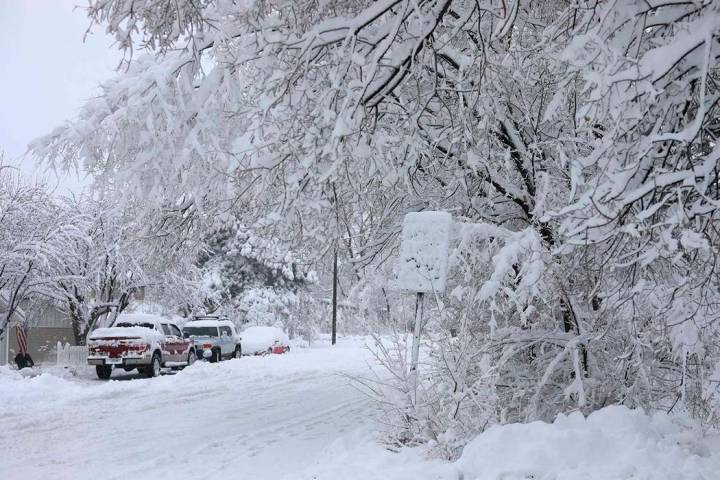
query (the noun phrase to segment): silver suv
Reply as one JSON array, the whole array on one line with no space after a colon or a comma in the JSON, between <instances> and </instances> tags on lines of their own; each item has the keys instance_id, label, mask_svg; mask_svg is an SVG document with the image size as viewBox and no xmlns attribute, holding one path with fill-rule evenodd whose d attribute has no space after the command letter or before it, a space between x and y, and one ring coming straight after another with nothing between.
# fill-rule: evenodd
<instances>
[{"instance_id":1,"label":"silver suv","mask_svg":"<svg viewBox=\"0 0 720 480\"><path fill-rule=\"evenodd\" d=\"M230 358L241 358L242 353L241 338L237 333L233 322L225 318L205 316L207 317L197 317L193 320L186 323L183 328L183 334L185 338L193 339L196 349L197 358L205 358L212 362L217 362L223 359Z\"/></svg>"}]
</instances>

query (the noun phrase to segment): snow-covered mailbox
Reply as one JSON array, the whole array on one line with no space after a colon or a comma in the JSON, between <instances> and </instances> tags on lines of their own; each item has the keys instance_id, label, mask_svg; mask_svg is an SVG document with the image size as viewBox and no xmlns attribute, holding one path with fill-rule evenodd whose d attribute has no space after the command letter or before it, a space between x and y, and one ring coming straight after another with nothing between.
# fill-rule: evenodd
<instances>
[{"instance_id":1,"label":"snow-covered mailbox","mask_svg":"<svg viewBox=\"0 0 720 480\"><path fill-rule=\"evenodd\" d=\"M453 222L452 217L448 212L429 211L409 213L404 218L401 241L400 260L398 275L398 286L400 290L416 294L417 301L416 306L410 373L413 392L413 402L416 402L417 380L417 372L420 340L423 324L422 314L423 308L423 297L425 293L439 293L445 290L447 276L449 243Z\"/></svg>"}]
</instances>

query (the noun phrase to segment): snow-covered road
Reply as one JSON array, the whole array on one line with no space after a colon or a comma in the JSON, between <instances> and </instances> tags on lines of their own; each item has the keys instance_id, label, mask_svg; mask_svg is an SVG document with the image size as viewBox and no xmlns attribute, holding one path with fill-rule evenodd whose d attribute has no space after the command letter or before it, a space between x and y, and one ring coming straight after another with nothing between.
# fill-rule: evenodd
<instances>
[{"instance_id":1,"label":"snow-covered road","mask_svg":"<svg viewBox=\"0 0 720 480\"><path fill-rule=\"evenodd\" d=\"M369 427L373 410L367 399L351 385L343 374L367 373L369 355L357 342L348 342L332 349L327 347L299 350L283 356L256 357L213 364L201 362L174 375L170 374L154 379L144 379L136 375L113 375L113 379L128 380L104 382L90 378L67 379L45 374L34 378L23 378L15 372L2 371L0 377L0 479L30 479L39 478L70 479L213 478L264 479L288 477L323 459L323 449L349 432Z\"/></svg>"},{"instance_id":2,"label":"snow-covered road","mask_svg":"<svg viewBox=\"0 0 720 480\"><path fill-rule=\"evenodd\" d=\"M580 414L562 415L552 424L539 422L493 426L467 445L460 460L450 463L424 458L422 449L405 449L395 455L376 442L377 421L372 404L350 384L347 375L367 375L372 357L359 341L345 341L338 346L294 350L287 355L197 364L177 374L148 380L135 375L112 376L120 381L103 382L88 376L64 378L48 374L28 378L6 367L0 368L0 480L130 479L339 480L516 480L538 479L575 480L641 479L646 480L716 480L720 478L720 434L701 438L684 426L683 419L660 414L652 416L622 407L607 407L585 418Z\"/></svg>"}]
</instances>

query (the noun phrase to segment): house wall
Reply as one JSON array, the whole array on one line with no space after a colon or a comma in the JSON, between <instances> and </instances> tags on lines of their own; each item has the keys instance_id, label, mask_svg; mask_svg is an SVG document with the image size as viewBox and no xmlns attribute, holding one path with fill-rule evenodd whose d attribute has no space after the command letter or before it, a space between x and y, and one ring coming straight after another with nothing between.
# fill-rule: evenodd
<instances>
[{"instance_id":1,"label":"house wall","mask_svg":"<svg viewBox=\"0 0 720 480\"><path fill-rule=\"evenodd\" d=\"M23 305L27 327L28 341L28 350L35 364L56 362L56 350L57 342L75 344L74 337L69 318L51 304L36 303L34 304ZM13 362L15 356L19 350L14 328L9 328L9 335L10 339L9 346L9 362Z\"/></svg>"},{"instance_id":2,"label":"house wall","mask_svg":"<svg viewBox=\"0 0 720 480\"><path fill-rule=\"evenodd\" d=\"M7 338L8 336L6 331L0 338L0 365L6 365L9 361L8 356L9 358L9 346L7 342Z\"/></svg>"},{"instance_id":3,"label":"house wall","mask_svg":"<svg viewBox=\"0 0 720 480\"><path fill-rule=\"evenodd\" d=\"M58 341L75 345L72 328L66 327L36 327L28 329L28 351L36 364L45 363L54 363L56 359L55 349ZM10 336L10 361L12 362L15 355L18 351L17 337L12 333Z\"/></svg>"}]
</instances>

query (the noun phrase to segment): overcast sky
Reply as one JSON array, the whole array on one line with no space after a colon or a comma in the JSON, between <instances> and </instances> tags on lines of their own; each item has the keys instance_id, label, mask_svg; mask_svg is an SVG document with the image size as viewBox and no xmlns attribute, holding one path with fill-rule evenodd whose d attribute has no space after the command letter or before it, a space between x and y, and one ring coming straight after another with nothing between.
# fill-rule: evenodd
<instances>
[{"instance_id":1,"label":"overcast sky","mask_svg":"<svg viewBox=\"0 0 720 480\"><path fill-rule=\"evenodd\" d=\"M97 84L113 75L121 55L112 45L112 39L97 28L83 41L89 22L83 11L73 7L83 4L83 0L0 0L0 146L10 163L19 165L28 177L43 172L44 167L38 167L31 159L23 158L28 143L35 138L48 132L61 123L75 117L84 100L97 93ZM78 190L79 180L73 175L65 175L57 182L60 189Z\"/></svg>"}]
</instances>

